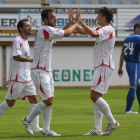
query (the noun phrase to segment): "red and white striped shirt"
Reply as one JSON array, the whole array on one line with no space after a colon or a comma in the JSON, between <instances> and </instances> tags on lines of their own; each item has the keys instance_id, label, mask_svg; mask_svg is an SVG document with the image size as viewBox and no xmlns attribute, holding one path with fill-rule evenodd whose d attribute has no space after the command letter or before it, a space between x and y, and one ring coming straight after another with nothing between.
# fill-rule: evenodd
<instances>
[{"instance_id":1,"label":"red and white striped shirt","mask_svg":"<svg viewBox=\"0 0 140 140\"><path fill-rule=\"evenodd\" d=\"M99 33L99 37L97 37L95 43L94 47L93 60L94 63L93 64L94 68L96 68L102 65L108 66L110 69L114 70L115 66L113 61L112 58L113 49L115 44L115 33L114 28L110 25L108 26L93 28L93 30L97 31ZM89 35L88 36L89 38L93 38Z\"/></svg>"},{"instance_id":2,"label":"red and white striped shirt","mask_svg":"<svg viewBox=\"0 0 140 140\"><path fill-rule=\"evenodd\" d=\"M19 35L20 36L17 36L14 40L12 45L10 58L9 67L9 71L8 80L13 81L24 83L31 81L30 71L29 66L29 62L20 62L13 59L13 56L17 56L21 55L21 56L29 58L30 54L30 50L29 46L28 41L23 38L23 37Z\"/></svg>"},{"instance_id":3,"label":"red and white striped shirt","mask_svg":"<svg viewBox=\"0 0 140 140\"><path fill-rule=\"evenodd\" d=\"M48 72L52 71L51 70L51 62L53 41L54 42L61 40L64 35L64 30L60 30L56 29L55 28L50 26L42 25L38 30L38 32L35 39L34 44L34 57L33 62L31 66L31 70L36 69L43 69Z\"/></svg>"}]
</instances>

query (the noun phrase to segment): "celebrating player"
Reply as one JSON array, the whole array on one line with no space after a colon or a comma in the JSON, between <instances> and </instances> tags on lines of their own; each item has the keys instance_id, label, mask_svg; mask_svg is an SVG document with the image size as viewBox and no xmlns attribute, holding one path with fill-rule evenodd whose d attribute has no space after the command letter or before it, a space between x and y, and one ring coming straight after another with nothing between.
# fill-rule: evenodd
<instances>
[{"instance_id":1,"label":"celebrating player","mask_svg":"<svg viewBox=\"0 0 140 140\"><path fill-rule=\"evenodd\" d=\"M18 98L22 98L23 100L27 97L29 99L30 105L30 112L31 112L37 103L36 92L35 87L32 80L30 75L29 62L31 62L32 64L33 59L29 58L30 52L30 50L29 45L27 40L29 35L31 34L31 27L29 22L27 19L23 19L18 22L17 27L20 34L14 39L11 50L11 53L9 65L9 70L8 87L8 91L6 97L5 96L6 99L7 100L0 104L0 116L10 107L14 106L15 103ZM39 116L36 116L33 121L33 129L34 133L37 133L42 132L42 128L39 127ZM30 125L30 126L32 130L32 125Z\"/></svg>"},{"instance_id":2,"label":"celebrating player","mask_svg":"<svg viewBox=\"0 0 140 140\"><path fill-rule=\"evenodd\" d=\"M94 71L93 80L91 88L91 99L94 103L94 112L95 126L93 130L86 134L84 135L108 135L113 131L120 126L119 124L114 118L110 110L110 108L108 104L102 97L103 94L106 94L107 91L110 83L112 73L114 69L114 64L112 58L112 54L115 42L115 32L113 28L110 24L111 21L113 17L113 13L112 9L104 7L103 7L99 9L98 13L97 20L99 27L95 28L89 28L81 19L79 23L80 23L82 27L78 26L76 29L79 33L84 34L88 34L88 37L92 39L92 38L96 38L95 44L94 47L94 60L93 58L94 64ZM102 122L103 114L104 114L108 121L108 125L104 133L102 131Z\"/></svg>"},{"instance_id":3,"label":"celebrating player","mask_svg":"<svg viewBox=\"0 0 140 140\"><path fill-rule=\"evenodd\" d=\"M68 23L63 29L64 30L55 29L56 23L56 15L53 9L48 8L44 8L46 9L43 9L41 15L44 22L44 26L43 24L38 30L38 32L35 39L34 46L34 57L33 62L31 68L31 74L32 78L40 97L41 97L42 101L36 105L33 111L28 116L23 119L23 123L28 134L29 132L32 136L33 132L30 128L30 123L36 116L42 112L43 112L43 135L46 136L62 136L51 130L50 131L50 126L52 110L52 106L54 95L54 83L51 71L51 62L52 50L53 42L55 42L62 39L63 36L68 36L75 30L78 25L80 15L80 11L79 9L77 16L76 14L75 23L70 27L69 27L71 24L73 20L73 16L71 16L71 12L69 10L69 15L70 19Z\"/></svg>"},{"instance_id":4,"label":"celebrating player","mask_svg":"<svg viewBox=\"0 0 140 140\"><path fill-rule=\"evenodd\" d=\"M127 95L127 98L126 103L127 101L125 113L130 114L136 114L139 112L135 112L131 110L132 105L135 98L135 90L138 99L139 105L139 111L140 109L140 59L140 35L140 22L139 22L134 25L134 33L131 34L125 38L120 57L120 59L118 73L121 78L123 74L123 70L122 68L124 60L126 61L126 69L128 74L130 86L130 88Z\"/></svg>"}]
</instances>

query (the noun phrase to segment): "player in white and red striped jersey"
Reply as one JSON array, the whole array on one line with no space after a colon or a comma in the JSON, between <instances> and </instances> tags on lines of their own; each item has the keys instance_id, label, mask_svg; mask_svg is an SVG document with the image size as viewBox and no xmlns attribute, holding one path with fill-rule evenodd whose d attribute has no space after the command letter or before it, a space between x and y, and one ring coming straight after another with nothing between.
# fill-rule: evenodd
<instances>
[{"instance_id":1,"label":"player in white and red striped jersey","mask_svg":"<svg viewBox=\"0 0 140 140\"><path fill-rule=\"evenodd\" d=\"M37 105L32 112L28 116L23 119L23 122L26 126L26 131L28 128L29 122L33 120L34 117L42 112L43 114L43 135L46 136L62 136L51 130L50 129L51 116L52 108L52 104L54 96L54 83L51 71L51 64L52 50L53 42L55 42L61 40L63 36L69 36L75 30L78 25L80 15L80 11L79 9L77 16L76 14L75 23L70 27L68 27L72 24L73 20L73 15L74 13L69 10L69 21L67 25L62 29L61 30L53 28L56 26L56 16L54 10L49 8L45 8L44 10L43 8L41 15L44 22L44 26L43 24L38 30L38 32L35 39L34 46L34 57L33 62L31 68L31 76L38 93L42 100L43 101L37 104Z\"/></svg>"},{"instance_id":2,"label":"player in white and red striped jersey","mask_svg":"<svg viewBox=\"0 0 140 140\"><path fill-rule=\"evenodd\" d=\"M80 33L83 34L88 34L89 39L90 38L96 38L95 44L94 47L93 59L94 63L94 71L93 80L91 88L91 99L94 103L94 110L95 126L93 130L86 134L84 135L108 135L113 131L120 126L119 124L114 118L110 110L110 108L106 101L102 98L102 95L106 93L110 84L111 76L115 66L114 65L112 58L113 49L115 44L115 32L113 28L110 24L111 19L112 21L113 16L113 12L110 8L102 7L103 8L99 8L97 19L99 27L95 28L90 28L81 20L80 19L80 23L82 27L78 26L76 30ZM108 121L108 126L103 134L102 129L102 120L103 114L104 114Z\"/></svg>"},{"instance_id":3,"label":"player in white and red striped jersey","mask_svg":"<svg viewBox=\"0 0 140 140\"><path fill-rule=\"evenodd\" d=\"M34 107L37 103L36 92L35 87L32 80L30 75L29 62L31 62L34 60L29 57L30 55L30 50L28 42L28 37L31 33L31 27L29 22L27 19L23 19L18 22L17 27L19 31L20 35L17 36L14 40L12 44L10 59L9 66L8 88L8 91L6 97L5 96L6 99L7 100L0 104L0 117L8 108L13 106L18 98L22 98L23 100L27 97L29 99L30 107L30 111L32 111ZM33 131L36 133L38 133L43 130L39 126L39 116L38 116L34 119L33 124ZM30 125L31 127L32 129L32 125Z\"/></svg>"}]
</instances>

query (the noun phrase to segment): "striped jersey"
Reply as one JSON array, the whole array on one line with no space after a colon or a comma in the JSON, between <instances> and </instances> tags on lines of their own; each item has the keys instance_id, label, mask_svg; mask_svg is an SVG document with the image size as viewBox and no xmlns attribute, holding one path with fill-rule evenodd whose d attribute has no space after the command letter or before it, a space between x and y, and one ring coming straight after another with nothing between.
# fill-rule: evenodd
<instances>
[{"instance_id":1,"label":"striped jersey","mask_svg":"<svg viewBox=\"0 0 140 140\"><path fill-rule=\"evenodd\" d=\"M137 33L133 33L131 34L125 38L123 45L122 50L124 53L124 58L127 63L128 61L131 62L135 62L140 63L140 35L136 34Z\"/></svg>"},{"instance_id":2,"label":"striped jersey","mask_svg":"<svg viewBox=\"0 0 140 140\"><path fill-rule=\"evenodd\" d=\"M94 28L91 28L99 33L99 37L97 37L95 42L93 56L93 67L96 68L102 65L107 66L111 69L114 70L115 66L113 61L112 58L113 49L115 44L115 33L114 28L110 25L107 26ZM88 37L88 38L92 38L89 34Z\"/></svg>"},{"instance_id":3,"label":"striped jersey","mask_svg":"<svg viewBox=\"0 0 140 140\"><path fill-rule=\"evenodd\" d=\"M38 32L35 39L34 44L34 57L33 62L31 66L31 70L36 69L43 69L48 72L52 71L51 70L51 60L52 54L53 42L55 42L61 40L64 35L64 30L55 29L55 28L50 26L42 25L38 30Z\"/></svg>"},{"instance_id":4,"label":"striped jersey","mask_svg":"<svg viewBox=\"0 0 140 140\"><path fill-rule=\"evenodd\" d=\"M19 36L17 36L14 40L12 44L10 59L9 66L9 71L8 80L18 82L27 82L31 81L30 70L29 66L29 62L20 62L13 59L13 56L20 56L18 55L29 58L30 56L30 50L29 46L28 41L24 39L20 34Z\"/></svg>"}]
</instances>

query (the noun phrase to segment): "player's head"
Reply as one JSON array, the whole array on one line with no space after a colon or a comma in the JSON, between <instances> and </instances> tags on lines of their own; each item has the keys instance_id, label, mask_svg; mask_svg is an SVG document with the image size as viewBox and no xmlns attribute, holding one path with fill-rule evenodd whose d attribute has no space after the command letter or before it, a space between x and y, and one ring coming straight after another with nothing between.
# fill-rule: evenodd
<instances>
[{"instance_id":1,"label":"player's head","mask_svg":"<svg viewBox=\"0 0 140 140\"><path fill-rule=\"evenodd\" d=\"M105 7L101 7L100 9L99 7L97 19L98 20L98 24L100 25L103 23L101 22L107 21L105 22L109 24L113 18L113 10L109 8Z\"/></svg>"},{"instance_id":2,"label":"player's head","mask_svg":"<svg viewBox=\"0 0 140 140\"><path fill-rule=\"evenodd\" d=\"M140 35L140 22L136 22L138 23L135 23L134 28L134 32Z\"/></svg>"},{"instance_id":3,"label":"player's head","mask_svg":"<svg viewBox=\"0 0 140 140\"><path fill-rule=\"evenodd\" d=\"M50 8L46 8L42 10L41 16L44 23L46 25L54 27L56 26L56 20L57 22L56 17L54 10Z\"/></svg>"},{"instance_id":4,"label":"player's head","mask_svg":"<svg viewBox=\"0 0 140 140\"><path fill-rule=\"evenodd\" d=\"M23 19L19 21L17 25L17 28L20 34L30 35L31 33L31 27L29 21L27 19Z\"/></svg>"}]
</instances>

